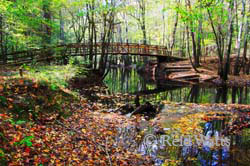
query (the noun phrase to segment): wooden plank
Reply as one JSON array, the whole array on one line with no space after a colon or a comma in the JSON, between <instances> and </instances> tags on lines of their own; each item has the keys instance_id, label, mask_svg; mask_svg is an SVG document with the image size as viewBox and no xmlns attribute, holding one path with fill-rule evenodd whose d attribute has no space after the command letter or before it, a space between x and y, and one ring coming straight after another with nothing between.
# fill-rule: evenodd
<instances>
[{"instance_id":1,"label":"wooden plank","mask_svg":"<svg viewBox=\"0 0 250 166\"><path fill-rule=\"evenodd\" d=\"M180 74L174 74L170 76L169 77L169 78L174 79L180 79L193 78L200 77L200 75L195 73L188 73L182 74L184 73Z\"/></svg>"}]
</instances>

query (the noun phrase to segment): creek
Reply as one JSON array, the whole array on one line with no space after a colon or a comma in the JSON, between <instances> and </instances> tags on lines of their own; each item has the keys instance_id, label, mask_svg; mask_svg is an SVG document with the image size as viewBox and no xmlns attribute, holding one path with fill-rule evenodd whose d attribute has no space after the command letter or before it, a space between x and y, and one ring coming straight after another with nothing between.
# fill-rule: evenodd
<instances>
[{"instance_id":1,"label":"creek","mask_svg":"<svg viewBox=\"0 0 250 166\"><path fill-rule=\"evenodd\" d=\"M250 157L250 131L249 126L250 116L249 112L238 113L242 109L228 111L223 107L216 105L205 107L201 106L205 103L213 104L214 103L222 103L229 104L233 103L242 104L250 104L250 98L249 87L220 87L200 85L183 86L155 79L149 75L139 74L135 64L127 67L112 67L105 78L104 82L108 88L109 92L113 94L120 94L139 95L141 103L149 102L157 105L163 101L174 102L177 104L166 104L162 107L161 112L158 116L161 120L159 125L167 131L163 132L157 132L157 127L150 125L147 121L143 121L144 125L136 126L129 126L124 129L119 129L119 135L116 141L131 151L134 151L143 155L150 155L153 159L156 166L162 165L167 160L168 165L179 165L188 166L199 165L203 166L230 165L249 165ZM180 122L187 120L182 124L196 125L188 132L192 139L190 146L172 146L163 144L160 141L163 135L168 135L172 141L177 138L185 141L185 136L181 133L173 135L178 127L179 131L186 127L188 130L190 126L181 126ZM217 138L228 139L230 146L220 144L216 147L213 140ZM198 135L202 135L211 141L206 140L200 145L196 145L194 137ZM144 138L139 142L135 142L138 132L144 132ZM145 137L150 134L154 135L149 145L145 141ZM243 126L240 130L235 126ZM187 104L188 103L198 103L197 105ZM199 132L192 132L198 130L199 128Z\"/></svg>"}]
</instances>

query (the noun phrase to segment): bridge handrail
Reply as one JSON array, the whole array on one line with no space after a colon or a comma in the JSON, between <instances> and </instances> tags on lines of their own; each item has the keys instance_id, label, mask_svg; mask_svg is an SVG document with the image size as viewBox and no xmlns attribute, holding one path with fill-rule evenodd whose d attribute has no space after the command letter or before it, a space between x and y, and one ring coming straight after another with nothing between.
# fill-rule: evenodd
<instances>
[{"instance_id":1,"label":"bridge handrail","mask_svg":"<svg viewBox=\"0 0 250 166\"><path fill-rule=\"evenodd\" d=\"M135 55L136 54L140 55L157 56L170 56L168 49L164 46L156 45L143 44L135 43L122 43L118 42L108 43L96 42L98 43L93 43L97 47L99 48L96 54L99 54L102 46L110 45L107 51L107 53L112 54L131 54ZM83 55L88 55L87 51L85 50L90 51L89 50L91 43L76 43L60 44L55 46L51 46L46 48L39 48L31 49L23 51L18 51L6 54L7 58L7 61L18 61L19 59L23 60L23 58L31 58L31 59L35 58L40 59L38 58L50 57L48 56L44 56L44 52L49 51L53 51L58 48L63 48L63 49L59 51L67 52L64 54L64 53L61 55L65 55L69 50L71 54L73 51L77 52L79 50L83 52ZM76 49L77 50L72 51L72 49ZM42 55L42 57L36 57L39 56ZM14 56L17 55L19 56Z\"/></svg>"}]
</instances>

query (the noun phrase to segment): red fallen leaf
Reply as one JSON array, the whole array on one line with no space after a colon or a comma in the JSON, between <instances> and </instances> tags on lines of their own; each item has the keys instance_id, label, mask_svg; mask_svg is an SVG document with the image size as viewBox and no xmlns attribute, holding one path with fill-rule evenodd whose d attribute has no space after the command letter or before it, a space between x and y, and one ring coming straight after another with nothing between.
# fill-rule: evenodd
<instances>
[{"instance_id":1,"label":"red fallen leaf","mask_svg":"<svg viewBox=\"0 0 250 166\"><path fill-rule=\"evenodd\" d=\"M30 148L26 147L25 150L25 152L29 154L30 152Z\"/></svg>"},{"instance_id":2,"label":"red fallen leaf","mask_svg":"<svg viewBox=\"0 0 250 166\"><path fill-rule=\"evenodd\" d=\"M48 160L43 157L40 158L40 159L42 163L44 163L48 161Z\"/></svg>"},{"instance_id":3,"label":"red fallen leaf","mask_svg":"<svg viewBox=\"0 0 250 166\"><path fill-rule=\"evenodd\" d=\"M24 80L19 80L19 84L22 85L24 84Z\"/></svg>"},{"instance_id":4,"label":"red fallen leaf","mask_svg":"<svg viewBox=\"0 0 250 166\"><path fill-rule=\"evenodd\" d=\"M37 143L33 145L36 147L41 147L43 145L39 143Z\"/></svg>"}]
</instances>

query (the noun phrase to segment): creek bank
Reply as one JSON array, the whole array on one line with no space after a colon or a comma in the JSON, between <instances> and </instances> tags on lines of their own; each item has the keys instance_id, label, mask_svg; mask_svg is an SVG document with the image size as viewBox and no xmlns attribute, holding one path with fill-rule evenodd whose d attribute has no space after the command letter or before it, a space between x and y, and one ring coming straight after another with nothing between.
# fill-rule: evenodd
<instances>
[{"instance_id":1,"label":"creek bank","mask_svg":"<svg viewBox=\"0 0 250 166\"><path fill-rule=\"evenodd\" d=\"M215 61L218 63L216 57L210 57L201 62L201 66L196 69L200 72L195 71L189 61L186 60L182 61L167 63L158 63L154 61L150 61L144 65L138 68L138 72L146 78L150 82L154 82L161 81L165 82L167 81L176 82L179 84L191 85L198 84L202 84L216 86L243 87L250 86L250 76L242 73L238 76L234 76L231 74L229 74L229 79L226 81L222 81L219 77L217 73L217 67ZM232 69L235 62L235 57L231 57ZM210 67L213 66L215 67Z\"/></svg>"}]
</instances>

